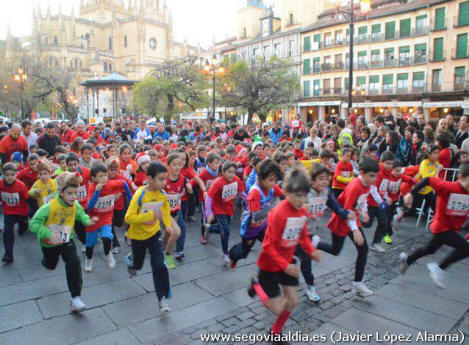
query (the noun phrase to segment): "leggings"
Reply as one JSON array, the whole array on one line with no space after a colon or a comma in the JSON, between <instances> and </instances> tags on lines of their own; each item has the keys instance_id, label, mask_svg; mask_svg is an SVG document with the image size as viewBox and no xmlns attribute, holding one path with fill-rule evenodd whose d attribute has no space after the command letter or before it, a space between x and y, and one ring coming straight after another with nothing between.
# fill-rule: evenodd
<instances>
[{"instance_id":1,"label":"leggings","mask_svg":"<svg viewBox=\"0 0 469 345\"><path fill-rule=\"evenodd\" d=\"M412 264L417 260L422 257L433 254L443 245L447 245L455 249L440 262L439 266L441 269L445 269L454 263L469 256L469 244L461 234L453 231L447 231L439 233L435 233L426 246L420 247L407 257L408 266Z\"/></svg>"},{"instance_id":2,"label":"leggings","mask_svg":"<svg viewBox=\"0 0 469 345\"><path fill-rule=\"evenodd\" d=\"M373 206L368 206L369 221L367 223L363 223L363 227L370 228L374 222L374 218L377 218L378 223L375 232L374 237L372 243L380 243L384 236L387 234L391 235L392 230L391 230L389 225L390 223L388 218L389 214L389 210L381 210L377 207ZM391 212L392 214L392 209Z\"/></svg>"},{"instance_id":3,"label":"leggings","mask_svg":"<svg viewBox=\"0 0 469 345\"><path fill-rule=\"evenodd\" d=\"M365 235L361 229L359 229L364 239L364 243L360 246L356 244L353 240L353 232L349 232L347 235L353 242L356 248L358 253L355 266L355 275L354 282L360 282L363 280L364 272L367 260L368 247ZM340 236L332 233L332 242L331 244L320 241L318 244L317 249L325 251L335 256L339 255L342 249L345 240L345 236Z\"/></svg>"},{"instance_id":4,"label":"leggings","mask_svg":"<svg viewBox=\"0 0 469 345\"><path fill-rule=\"evenodd\" d=\"M9 215L5 214L4 217L4 222L3 243L5 252L4 257L8 258L13 259L13 250L15 237L14 232L14 226L17 222L19 225L19 231L18 231L21 236L27 231L28 227L28 216L13 215Z\"/></svg>"},{"instance_id":5,"label":"leggings","mask_svg":"<svg viewBox=\"0 0 469 345\"><path fill-rule=\"evenodd\" d=\"M112 222L112 232L113 234L112 247L120 247L120 245L116 232L116 228L122 227L124 223L125 212L125 208L121 210L114 210Z\"/></svg>"},{"instance_id":6,"label":"leggings","mask_svg":"<svg viewBox=\"0 0 469 345\"><path fill-rule=\"evenodd\" d=\"M302 247L298 245L296 248L295 252L295 256L297 256L300 260L300 269L302 274L305 281L308 286L314 286L314 276L312 272L312 261L310 256L304 251Z\"/></svg>"},{"instance_id":7,"label":"leggings","mask_svg":"<svg viewBox=\"0 0 469 345\"><path fill-rule=\"evenodd\" d=\"M228 250L229 238L230 230L231 216L229 215L216 215L216 218L221 230L221 242L223 254L228 255Z\"/></svg>"},{"instance_id":8,"label":"leggings","mask_svg":"<svg viewBox=\"0 0 469 345\"><path fill-rule=\"evenodd\" d=\"M229 250L229 254L231 261L236 262L241 259L243 259L247 258L248 254L250 253L251 249L255 244L257 240L262 243L265 233L265 231L261 231L258 235L257 237L249 238L242 237L242 241L239 243L235 245Z\"/></svg>"}]
</instances>

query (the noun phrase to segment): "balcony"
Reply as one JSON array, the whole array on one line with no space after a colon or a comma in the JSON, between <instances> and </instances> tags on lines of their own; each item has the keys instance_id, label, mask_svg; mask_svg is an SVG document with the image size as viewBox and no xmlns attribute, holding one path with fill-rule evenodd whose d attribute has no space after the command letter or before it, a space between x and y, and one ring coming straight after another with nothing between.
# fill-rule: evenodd
<instances>
[{"instance_id":1,"label":"balcony","mask_svg":"<svg viewBox=\"0 0 469 345\"><path fill-rule=\"evenodd\" d=\"M408 94L409 92L409 88L408 86L406 87L396 87L396 94L402 95L404 94Z\"/></svg>"},{"instance_id":2,"label":"balcony","mask_svg":"<svg viewBox=\"0 0 469 345\"><path fill-rule=\"evenodd\" d=\"M429 33L429 27L427 26L423 26L419 27L416 27L412 29L411 36L413 37L417 36L426 35Z\"/></svg>"},{"instance_id":3,"label":"balcony","mask_svg":"<svg viewBox=\"0 0 469 345\"><path fill-rule=\"evenodd\" d=\"M329 63L323 63L321 66L321 72L330 72L332 69L332 65Z\"/></svg>"},{"instance_id":4,"label":"balcony","mask_svg":"<svg viewBox=\"0 0 469 345\"><path fill-rule=\"evenodd\" d=\"M452 53L451 55L453 60L468 58L469 56L469 51L467 47L465 52L458 52L457 49L452 49Z\"/></svg>"},{"instance_id":5,"label":"balcony","mask_svg":"<svg viewBox=\"0 0 469 345\"><path fill-rule=\"evenodd\" d=\"M441 58L435 58L434 56L434 52L430 50L428 52L428 56L430 57L429 60L431 62L441 62L445 61L445 51L443 51L443 54Z\"/></svg>"},{"instance_id":6,"label":"balcony","mask_svg":"<svg viewBox=\"0 0 469 345\"><path fill-rule=\"evenodd\" d=\"M369 43L369 36L368 34L360 35L359 33L358 38L358 39L359 40L355 41L355 37L354 40L355 43L356 41L358 44L362 44Z\"/></svg>"},{"instance_id":7,"label":"balcony","mask_svg":"<svg viewBox=\"0 0 469 345\"><path fill-rule=\"evenodd\" d=\"M313 66L312 73L314 74L318 74L322 71L321 70L320 66Z\"/></svg>"},{"instance_id":8,"label":"balcony","mask_svg":"<svg viewBox=\"0 0 469 345\"><path fill-rule=\"evenodd\" d=\"M421 94L425 93L425 86L413 86L412 89L412 93L415 94Z\"/></svg>"},{"instance_id":9,"label":"balcony","mask_svg":"<svg viewBox=\"0 0 469 345\"><path fill-rule=\"evenodd\" d=\"M454 16L453 19L453 27L456 28L467 26L469 26L469 23L461 24L459 20L459 17L458 16Z\"/></svg>"},{"instance_id":10,"label":"balcony","mask_svg":"<svg viewBox=\"0 0 469 345\"><path fill-rule=\"evenodd\" d=\"M324 88L323 91L323 95L326 96L333 94L330 92L333 91L329 88Z\"/></svg>"},{"instance_id":11,"label":"balcony","mask_svg":"<svg viewBox=\"0 0 469 345\"><path fill-rule=\"evenodd\" d=\"M355 65L355 69L360 70L364 70L369 68L369 66L368 62L363 61L359 61L357 65Z\"/></svg>"},{"instance_id":12,"label":"balcony","mask_svg":"<svg viewBox=\"0 0 469 345\"><path fill-rule=\"evenodd\" d=\"M384 41L384 34L382 33L372 33L371 36L371 42L377 42Z\"/></svg>"},{"instance_id":13,"label":"balcony","mask_svg":"<svg viewBox=\"0 0 469 345\"><path fill-rule=\"evenodd\" d=\"M445 18L444 21L444 26L442 27L437 28L436 25L436 21L433 19L430 24L430 31L434 32L446 30L447 28L447 18Z\"/></svg>"},{"instance_id":14,"label":"balcony","mask_svg":"<svg viewBox=\"0 0 469 345\"><path fill-rule=\"evenodd\" d=\"M397 64L398 60L396 59L385 59L384 62L384 68L388 68L397 67Z\"/></svg>"},{"instance_id":15,"label":"balcony","mask_svg":"<svg viewBox=\"0 0 469 345\"><path fill-rule=\"evenodd\" d=\"M375 60L370 62L369 67L371 69L383 68L383 60Z\"/></svg>"},{"instance_id":16,"label":"balcony","mask_svg":"<svg viewBox=\"0 0 469 345\"><path fill-rule=\"evenodd\" d=\"M382 95L389 95L394 94L394 89L392 84L388 86L383 86L382 91Z\"/></svg>"},{"instance_id":17,"label":"balcony","mask_svg":"<svg viewBox=\"0 0 469 345\"><path fill-rule=\"evenodd\" d=\"M455 81L454 84L454 91L458 91L469 90L469 81Z\"/></svg>"},{"instance_id":18,"label":"balcony","mask_svg":"<svg viewBox=\"0 0 469 345\"><path fill-rule=\"evenodd\" d=\"M413 63L414 65L419 64L423 64L427 63L428 59L428 58L425 51L425 54L422 54L414 56L413 61Z\"/></svg>"},{"instance_id":19,"label":"balcony","mask_svg":"<svg viewBox=\"0 0 469 345\"><path fill-rule=\"evenodd\" d=\"M343 62L337 62L332 66L332 70L335 71L340 71L344 70L344 66Z\"/></svg>"},{"instance_id":20,"label":"balcony","mask_svg":"<svg viewBox=\"0 0 469 345\"><path fill-rule=\"evenodd\" d=\"M440 92L442 91L441 84L432 84L431 87L431 91L434 92Z\"/></svg>"},{"instance_id":21,"label":"balcony","mask_svg":"<svg viewBox=\"0 0 469 345\"><path fill-rule=\"evenodd\" d=\"M334 95L342 95L343 93L343 89L340 87L335 88L333 89Z\"/></svg>"},{"instance_id":22,"label":"balcony","mask_svg":"<svg viewBox=\"0 0 469 345\"><path fill-rule=\"evenodd\" d=\"M399 66L403 67L410 66L411 64L411 60L410 56L406 57L400 57L398 61Z\"/></svg>"},{"instance_id":23,"label":"balcony","mask_svg":"<svg viewBox=\"0 0 469 345\"><path fill-rule=\"evenodd\" d=\"M329 48L333 46L333 40L331 39L327 41L324 41L324 48Z\"/></svg>"}]
</instances>

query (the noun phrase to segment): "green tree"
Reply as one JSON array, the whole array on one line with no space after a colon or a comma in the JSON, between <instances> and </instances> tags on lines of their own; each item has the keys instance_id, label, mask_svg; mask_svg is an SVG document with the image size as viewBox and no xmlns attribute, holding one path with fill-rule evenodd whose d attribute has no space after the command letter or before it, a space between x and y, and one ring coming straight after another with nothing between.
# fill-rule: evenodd
<instances>
[{"instance_id":1,"label":"green tree","mask_svg":"<svg viewBox=\"0 0 469 345\"><path fill-rule=\"evenodd\" d=\"M206 91L208 84L206 79L202 73L200 67L196 62L196 58L193 57L182 60L172 60L166 62L139 83L133 87L134 102L138 109L149 115L157 117L162 114L166 122L169 122L176 112L193 111L197 109L206 107L209 101Z\"/></svg>"},{"instance_id":2,"label":"green tree","mask_svg":"<svg viewBox=\"0 0 469 345\"><path fill-rule=\"evenodd\" d=\"M283 106L287 106L292 104L299 99L300 93L300 79L295 69L295 65L289 61L273 58L269 60L258 59L251 62L241 61L234 64L230 65L226 74L222 79L223 86L216 91L220 94L219 99L223 106L237 108L247 111L248 115L248 122L251 122L253 114L257 113L264 122L269 111Z\"/></svg>"}]
</instances>

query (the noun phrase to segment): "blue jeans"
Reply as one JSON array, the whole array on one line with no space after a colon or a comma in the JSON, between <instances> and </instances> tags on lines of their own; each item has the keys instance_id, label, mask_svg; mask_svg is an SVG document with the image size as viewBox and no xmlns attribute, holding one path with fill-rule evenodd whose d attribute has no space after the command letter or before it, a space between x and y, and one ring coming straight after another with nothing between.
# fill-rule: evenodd
<instances>
[{"instance_id":1,"label":"blue jeans","mask_svg":"<svg viewBox=\"0 0 469 345\"><path fill-rule=\"evenodd\" d=\"M14 226L17 222L19 225L19 234L22 235L27 231L28 227L28 216L12 215L8 215L4 214L4 223L3 240L4 250L5 252L4 257L8 258L13 259L13 251L15 235L14 234Z\"/></svg>"},{"instance_id":2,"label":"blue jeans","mask_svg":"<svg viewBox=\"0 0 469 345\"><path fill-rule=\"evenodd\" d=\"M180 227L181 233L177 241L176 246L176 251L181 253L184 249L186 230L186 224L183 215L183 211L179 210L174 217L176 218L178 226Z\"/></svg>"},{"instance_id":3,"label":"blue jeans","mask_svg":"<svg viewBox=\"0 0 469 345\"><path fill-rule=\"evenodd\" d=\"M216 219L220 227L221 233L221 240L222 250L225 255L228 255L229 251L228 250L229 237L230 231L231 216L229 215L216 215Z\"/></svg>"},{"instance_id":4,"label":"blue jeans","mask_svg":"<svg viewBox=\"0 0 469 345\"><path fill-rule=\"evenodd\" d=\"M164 261L164 255L160 238L161 232L157 232L155 235L145 240L136 240L132 239L132 248L133 268L137 270L141 269L143 265L147 248L150 256L153 280L156 294L159 301L164 297L169 299L171 297L171 293L169 277L169 273Z\"/></svg>"}]
</instances>

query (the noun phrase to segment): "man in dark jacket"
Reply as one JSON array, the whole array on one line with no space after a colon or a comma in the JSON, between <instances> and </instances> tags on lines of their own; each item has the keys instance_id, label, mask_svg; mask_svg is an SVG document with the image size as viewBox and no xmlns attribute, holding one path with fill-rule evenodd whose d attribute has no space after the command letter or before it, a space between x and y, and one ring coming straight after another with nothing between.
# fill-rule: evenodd
<instances>
[{"instance_id":1,"label":"man in dark jacket","mask_svg":"<svg viewBox=\"0 0 469 345\"><path fill-rule=\"evenodd\" d=\"M61 141L59 137L55 133L55 128L53 124L49 123L46 127L46 133L39 138L38 140L38 144L39 148L43 149L47 152L49 157L53 155L56 146L61 145Z\"/></svg>"}]
</instances>

